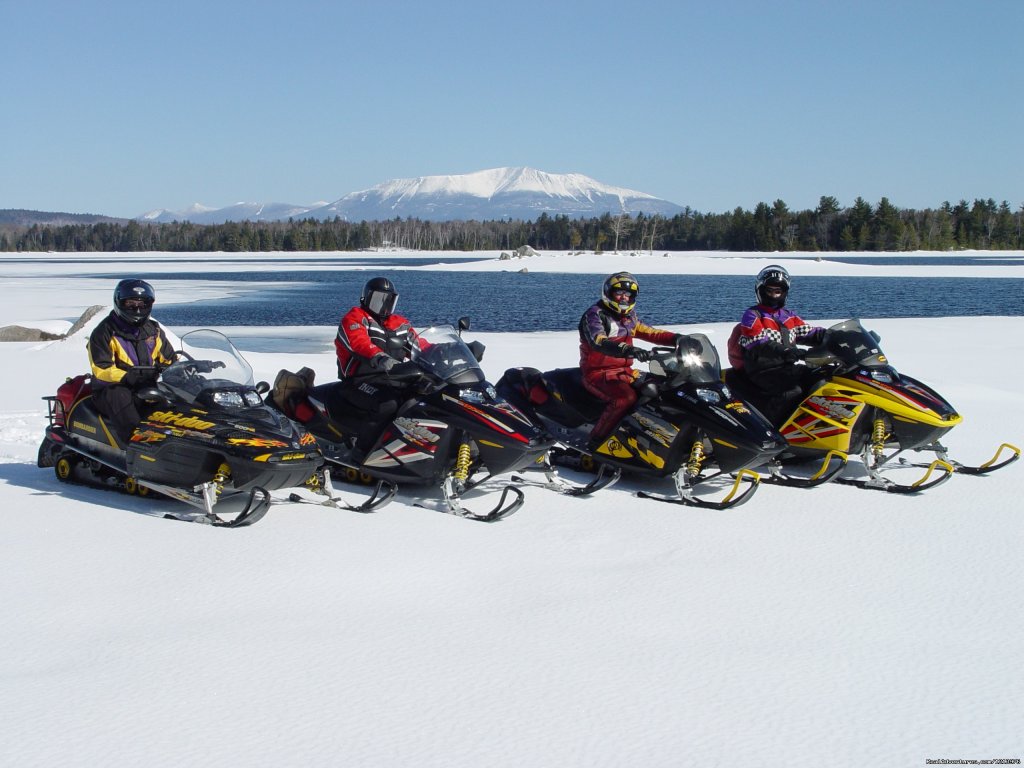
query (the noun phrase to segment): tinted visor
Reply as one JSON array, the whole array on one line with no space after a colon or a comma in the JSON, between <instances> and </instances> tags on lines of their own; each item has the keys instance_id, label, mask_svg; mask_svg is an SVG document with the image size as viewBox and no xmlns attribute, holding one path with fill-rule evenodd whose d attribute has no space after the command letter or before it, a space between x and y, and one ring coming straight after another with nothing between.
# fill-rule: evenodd
<instances>
[{"instance_id":1,"label":"tinted visor","mask_svg":"<svg viewBox=\"0 0 1024 768\"><path fill-rule=\"evenodd\" d=\"M367 311L378 317L385 318L392 314L397 304L398 294L379 291L371 292L367 302Z\"/></svg>"}]
</instances>

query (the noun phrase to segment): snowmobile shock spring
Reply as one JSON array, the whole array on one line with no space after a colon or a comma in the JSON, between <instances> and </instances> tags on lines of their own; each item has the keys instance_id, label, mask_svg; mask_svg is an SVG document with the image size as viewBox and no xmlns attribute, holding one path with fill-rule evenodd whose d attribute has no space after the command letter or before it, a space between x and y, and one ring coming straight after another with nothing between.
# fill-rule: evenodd
<instances>
[{"instance_id":1,"label":"snowmobile shock spring","mask_svg":"<svg viewBox=\"0 0 1024 768\"><path fill-rule=\"evenodd\" d=\"M458 481L464 482L468 479L471 460L471 450L468 441L459 445L453 474L453 478Z\"/></svg>"},{"instance_id":2,"label":"snowmobile shock spring","mask_svg":"<svg viewBox=\"0 0 1024 768\"><path fill-rule=\"evenodd\" d=\"M230 468L226 463L222 463L213 477L213 481L216 486L216 493L218 497L222 493L224 484L230 479Z\"/></svg>"},{"instance_id":3,"label":"snowmobile shock spring","mask_svg":"<svg viewBox=\"0 0 1024 768\"><path fill-rule=\"evenodd\" d=\"M884 419L874 419L871 443L872 452L876 459L881 456L884 451L884 445L887 436Z\"/></svg>"},{"instance_id":4,"label":"snowmobile shock spring","mask_svg":"<svg viewBox=\"0 0 1024 768\"><path fill-rule=\"evenodd\" d=\"M702 440L696 440L692 446L689 458L687 462L687 471L690 475L695 477L699 475L702 469L702 465L705 457L705 454Z\"/></svg>"}]
</instances>

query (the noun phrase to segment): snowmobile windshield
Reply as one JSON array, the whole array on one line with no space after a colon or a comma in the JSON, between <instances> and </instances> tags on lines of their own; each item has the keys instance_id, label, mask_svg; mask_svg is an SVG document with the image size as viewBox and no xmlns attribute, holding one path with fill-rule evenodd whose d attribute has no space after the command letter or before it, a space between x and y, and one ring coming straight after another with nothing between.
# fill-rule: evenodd
<instances>
[{"instance_id":1,"label":"snowmobile windshield","mask_svg":"<svg viewBox=\"0 0 1024 768\"><path fill-rule=\"evenodd\" d=\"M888 362L875 335L863 327L858 319L850 319L834 325L828 329L825 346L829 352L849 367L858 366L868 367L879 366L887 366Z\"/></svg>"},{"instance_id":2,"label":"snowmobile windshield","mask_svg":"<svg viewBox=\"0 0 1024 768\"><path fill-rule=\"evenodd\" d=\"M160 377L160 383L169 388L179 397L190 403L196 401L202 395L212 396L221 391L240 393L238 398L240 406L258 404L260 396L255 393L253 370L226 336L214 330L202 329L183 334L176 362L164 369ZM246 390L252 390L253 398L247 398ZM248 403L250 399L255 399L256 403Z\"/></svg>"},{"instance_id":3,"label":"snowmobile windshield","mask_svg":"<svg viewBox=\"0 0 1024 768\"><path fill-rule=\"evenodd\" d=\"M413 348L410 356L422 369L438 379L450 384L470 385L485 381L485 376L473 353L452 326L446 325L428 328L419 333L419 341Z\"/></svg>"},{"instance_id":4,"label":"snowmobile windshield","mask_svg":"<svg viewBox=\"0 0 1024 768\"><path fill-rule=\"evenodd\" d=\"M650 373L668 378L673 386L689 382L695 384L719 383L721 374L720 360L716 348L705 334L693 334L687 337L697 344L683 344L674 354L663 357L659 356L652 358L650 365Z\"/></svg>"}]
</instances>

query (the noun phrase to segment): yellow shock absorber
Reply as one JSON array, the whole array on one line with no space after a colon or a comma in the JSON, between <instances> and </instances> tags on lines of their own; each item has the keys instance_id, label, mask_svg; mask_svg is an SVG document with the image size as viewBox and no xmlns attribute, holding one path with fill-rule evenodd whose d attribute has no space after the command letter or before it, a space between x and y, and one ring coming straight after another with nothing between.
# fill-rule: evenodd
<instances>
[{"instance_id":1,"label":"yellow shock absorber","mask_svg":"<svg viewBox=\"0 0 1024 768\"><path fill-rule=\"evenodd\" d=\"M872 439L872 452L875 457L881 456L884 451L884 447L887 436L884 419L879 418L874 420L873 424Z\"/></svg>"},{"instance_id":2,"label":"yellow shock absorber","mask_svg":"<svg viewBox=\"0 0 1024 768\"><path fill-rule=\"evenodd\" d=\"M705 454L702 440L696 440L692 446L689 458L687 462L687 472L692 476L696 476L700 474L705 456Z\"/></svg>"},{"instance_id":3,"label":"yellow shock absorber","mask_svg":"<svg viewBox=\"0 0 1024 768\"><path fill-rule=\"evenodd\" d=\"M218 496L222 493L224 484L230 479L230 467L226 463L222 463L213 478L213 480L216 485L216 492Z\"/></svg>"},{"instance_id":4,"label":"yellow shock absorber","mask_svg":"<svg viewBox=\"0 0 1024 768\"><path fill-rule=\"evenodd\" d=\"M471 450L468 441L459 445L453 475L453 479L464 482L468 479L471 462Z\"/></svg>"}]
</instances>

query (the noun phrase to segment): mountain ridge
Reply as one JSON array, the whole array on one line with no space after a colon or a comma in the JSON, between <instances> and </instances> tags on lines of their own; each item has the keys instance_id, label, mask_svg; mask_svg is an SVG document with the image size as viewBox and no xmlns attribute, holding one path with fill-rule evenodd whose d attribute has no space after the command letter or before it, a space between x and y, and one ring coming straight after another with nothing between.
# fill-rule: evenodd
<instances>
[{"instance_id":1,"label":"mountain ridge","mask_svg":"<svg viewBox=\"0 0 1024 768\"><path fill-rule=\"evenodd\" d=\"M135 220L160 223L178 221L209 224L230 221L278 221L302 218L325 220L337 217L350 221L416 218L435 221L462 220L535 219L543 213L580 218L622 213L672 216L683 210L681 206L646 193L605 184L579 173L554 174L523 166L490 169L464 174L439 175L389 180L370 188L349 193L331 202L305 206L286 203L239 203L221 208L211 208L197 203L182 211L159 209L142 214Z\"/></svg>"}]
</instances>

